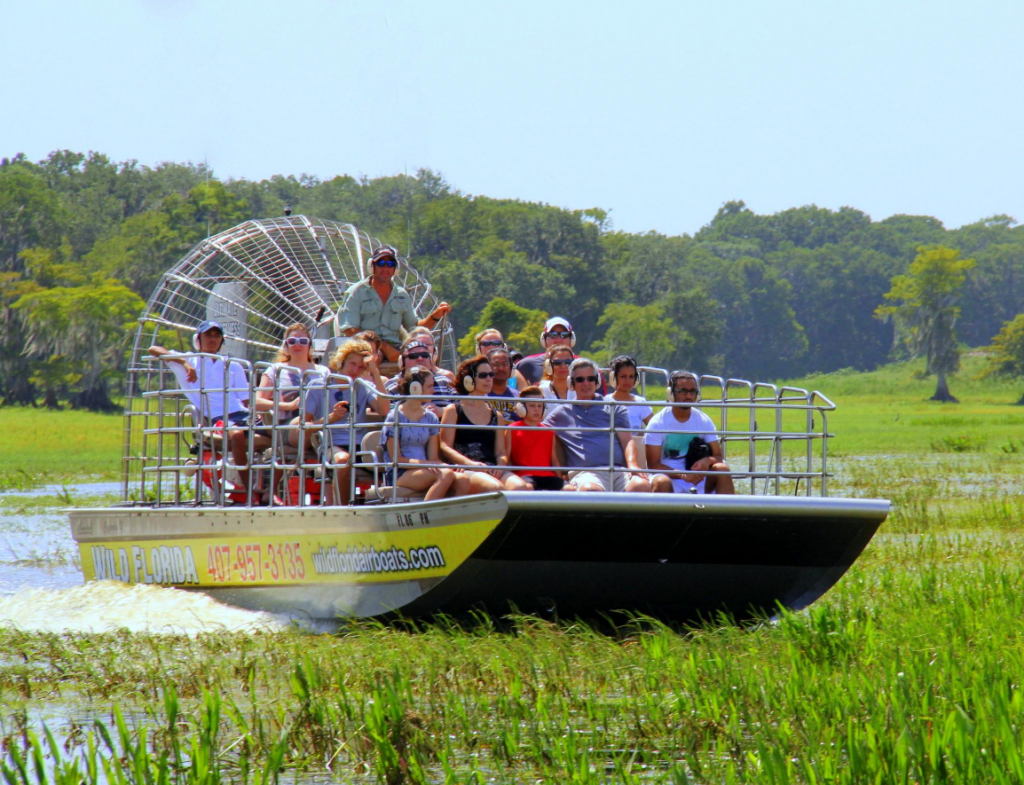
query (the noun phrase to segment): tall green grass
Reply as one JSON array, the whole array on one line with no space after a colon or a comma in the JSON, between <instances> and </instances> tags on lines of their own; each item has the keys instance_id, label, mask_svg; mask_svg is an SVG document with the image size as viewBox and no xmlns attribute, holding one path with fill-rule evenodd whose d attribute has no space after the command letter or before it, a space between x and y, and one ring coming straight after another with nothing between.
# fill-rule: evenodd
<instances>
[{"instance_id":1,"label":"tall green grass","mask_svg":"<svg viewBox=\"0 0 1024 785\"><path fill-rule=\"evenodd\" d=\"M44 771L90 770L90 731L101 753L126 765L122 783L248 781L279 774L296 781L487 782L940 783L1024 782L1024 627L1024 575L1016 533L883 538L872 545L847 576L819 604L746 629L727 624L682 631L642 620L608 635L584 625L521 618L504 631L485 621L465 628L448 622L418 627L353 626L337 637L212 635L195 638L116 634L85 636L0 633L0 704L15 712L74 706L79 728L50 744L5 723L3 743L9 771L42 753ZM128 706L134 718L125 739L115 706ZM108 725L112 742L83 716Z\"/></svg>"}]
</instances>

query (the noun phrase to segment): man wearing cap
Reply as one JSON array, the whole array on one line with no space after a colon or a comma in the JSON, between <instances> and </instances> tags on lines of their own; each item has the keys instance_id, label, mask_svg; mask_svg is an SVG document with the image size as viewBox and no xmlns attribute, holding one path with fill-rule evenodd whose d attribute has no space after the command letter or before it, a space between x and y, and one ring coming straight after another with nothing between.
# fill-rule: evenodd
<instances>
[{"instance_id":1,"label":"man wearing cap","mask_svg":"<svg viewBox=\"0 0 1024 785\"><path fill-rule=\"evenodd\" d=\"M400 353L398 348L401 342L400 328L409 330L418 325L433 328L451 309L447 302L442 302L436 310L422 320L416 320L412 298L405 289L393 281L398 267L397 251L388 246L381 246L375 250L371 259L372 272L370 276L348 288L338 316L339 329L348 337L364 330L373 330L382 338L381 350L389 362L397 362Z\"/></svg>"},{"instance_id":2,"label":"man wearing cap","mask_svg":"<svg viewBox=\"0 0 1024 785\"><path fill-rule=\"evenodd\" d=\"M547 349L552 346L561 345L572 347L575 343L575 336L569 321L563 317L555 316L547 320L541 335L541 343L544 351L538 354L527 356L516 365L516 369L525 377L529 384L534 385L539 383L543 374L543 365Z\"/></svg>"},{"instance_id":3,"label":"man wearing cap","mask_svg":"<svg viewBox=\"0 0 1024 785\"><path fill-rule=\"evenodd\" d=\"M172 352L162 346L154 345L147 350L151 356L170 363L180 386L209 424L221 420L236 426L244 426L248 423L249 386L242 364L221 356L217 357L205 356L187 359L180 353ZM220 352L224 339L223 327L216 321L208 320L200 323L193 339L194 350L205 355L215 355ZM225 389L225 371L227 371L227 386Z\"/></svg>"}]
</instances>

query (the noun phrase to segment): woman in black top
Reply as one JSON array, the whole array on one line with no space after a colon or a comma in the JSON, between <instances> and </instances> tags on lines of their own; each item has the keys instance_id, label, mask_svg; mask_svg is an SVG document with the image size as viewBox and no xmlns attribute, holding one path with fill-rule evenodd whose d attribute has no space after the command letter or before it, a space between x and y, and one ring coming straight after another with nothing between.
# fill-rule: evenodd
<instances>
[{"instance_id":1,"label":"woman in black top","mask_svg":"<svg viewBox=\"0 0 1024 785\"><path fill-rule=\"evenodd\" d=\"M488 404L487 397L493 386L493 371L485 356L481 355L461 363L456 376L456 391L471 397L445 408L441 421L441 453L444 460L456 467L456 477L453 485L454 494L458 496L502 490L504 486L499 479L508 463L504 431L493 428L450 427L454 425L465 426L505 426L505 419Z\"/></svg>"}]
</instances>

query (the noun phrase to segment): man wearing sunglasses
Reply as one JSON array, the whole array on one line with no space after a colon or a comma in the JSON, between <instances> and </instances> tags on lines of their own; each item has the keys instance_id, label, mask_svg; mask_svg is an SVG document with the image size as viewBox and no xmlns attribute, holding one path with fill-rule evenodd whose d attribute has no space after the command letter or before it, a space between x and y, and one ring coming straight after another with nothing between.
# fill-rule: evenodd
<instances>
[{"instance_id":1,"label":"man wearing sunglasses","mask_svg":"<svg viewBox=\"0 0 1024 785\"><path fill-rule=\"evenodd\" d=\"M565 490L591 491L650 492L651 485L638 463L626 407L603 401L599 394L601 375L596 365L586 358L578 358L570 365L570 383L576 394L576 400L556 407L544 420L544 425L565 430L557 430L559 443L565 454L564 465L571 470ZM614 434L610 441L608 431L575 429L607 429L614 426ZM615 466L619 471L609 472L608 466Z\"/></svg>"},{"instance_id":2,"label":"man wearing sunglasses","mask_svg":"<svg viewBox=\"0 0 1024 785\"><path fill-rule=\"evenodd\" d=\"M399 384L405 371L412 368L421 367L430 371L434 377L434 392L440 396L424 406L440 418L443 412L443 408L453 402L445 396L456 395L447 375L433 365L433 347L420 340L416 336L407 340L401 349L401 359L399 365L399 373L385 381L385 391L389 394L394 395L399 394Z\"/></svg>"},{"instance_id":3,"label":"man wearing sunglasses","mask_svg":"<svg viewBox=\"0 0 1024 785\"><path fill-rule=\"evenodd\" d=\"M563 317L555 316L547 320L541 335L541 341L544 351L524 358L517 364L516 368L531 386L539 383L543 374L543 365L547 350L552 346L560 345L572 348L575 343L575 336L569 321Z\"/></svg>"},{"instance_id":4,"label":"man wearing sunglasses","mask_svg":"<svg viewBox=\"0 0 1024 785\"><path fill-rule=\"evenodd\" d=\"M410 330L418 325L434 328L451 309L447 302L442 302L435 311L423 319L416 320L412 298L407 291L393 280L398 270L398 256L396 250L388 246L381 246L375 250L371 259L371 276L349 287L338 315L339 329L348 337L361 331L372 330L382 338L381 349L388 362L396 362L400 354L400 329Z\"/></svg>"},{"instance_id":5,"label":"man wearing sunglasses","mask_svg":"<svg viewBox=\"0 0 1024 785\"><path fill-rule=\"evenodd\" d=\"M649 471L658 472L651 478L652 491L657 492L734 494L735 490L731 475L701 475L694 472L728 472L729 468L723 459L720 442L713 421L694 405L699 398L699 385L696 375L688 371L673 371L669 379L669 401L675 405L663 409L652 417L643 438ZM703 449L699 441L694 442L695 437L707 446Z\"/></svg>"}]
</instances>

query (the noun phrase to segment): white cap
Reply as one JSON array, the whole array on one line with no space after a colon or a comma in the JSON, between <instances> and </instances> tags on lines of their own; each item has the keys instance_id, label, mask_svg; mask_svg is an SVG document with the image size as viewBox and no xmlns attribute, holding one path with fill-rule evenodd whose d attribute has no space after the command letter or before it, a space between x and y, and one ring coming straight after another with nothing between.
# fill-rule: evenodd
<instances>
[{"instance_id":1,"label":"white cap","mask_svg":"<svg viewBox=\"0 0 1024 785\"><path fill-rule=\"evenodd\" d=\"M567 328L571 333L573 330L571 323L566 319L559 316L549 318L545 323L544 330L545 334L549 332L556 326L561 325Z\"/></svg>"}]
</instances>

